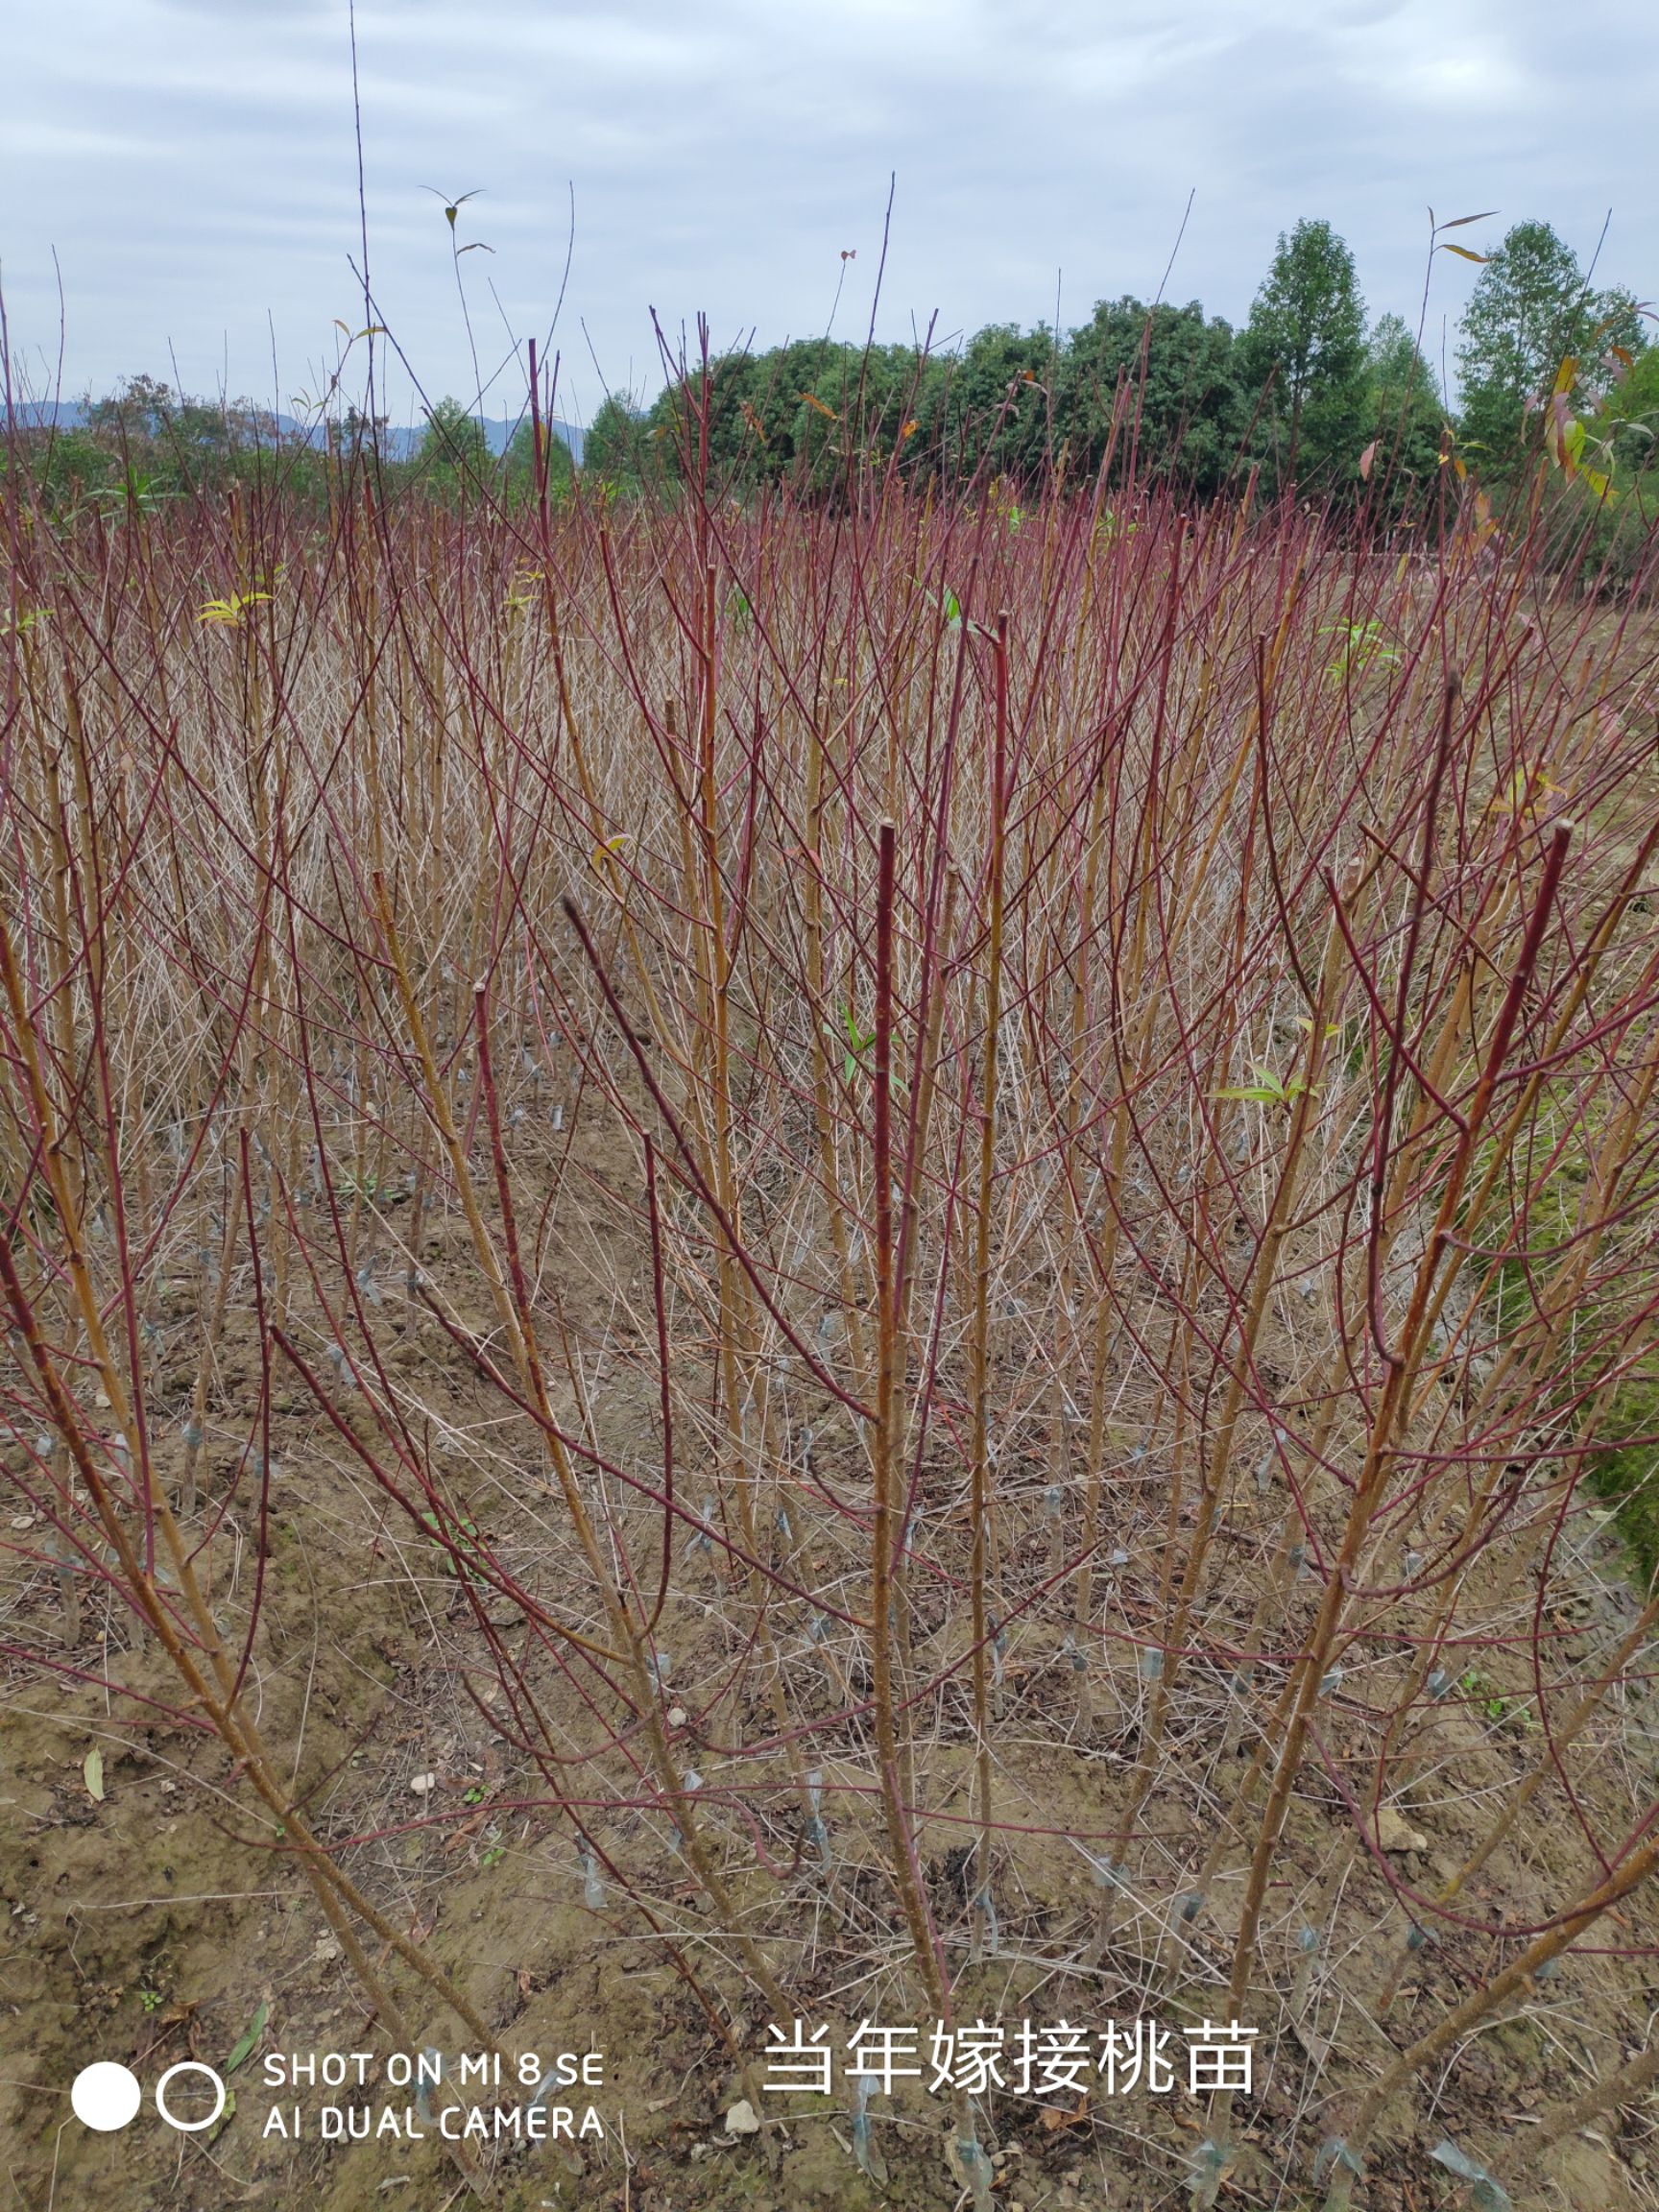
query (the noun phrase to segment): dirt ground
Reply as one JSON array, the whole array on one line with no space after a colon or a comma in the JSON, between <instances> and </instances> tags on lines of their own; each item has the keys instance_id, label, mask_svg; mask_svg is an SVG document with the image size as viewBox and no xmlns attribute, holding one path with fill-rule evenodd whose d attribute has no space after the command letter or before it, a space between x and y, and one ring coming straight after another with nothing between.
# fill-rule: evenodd
<instances>
[{"instance_id":1,"label":"dirt ground","mask_svg":"<svg viewBox=\"0 0 1659 2212\"><path fill-rule=\"evenodd\" d=\"M284 2201L313 2212L443 2211L476 2188L504 2212L584 2206L633 2212L964 2206L946 2104L914 2080L870 2105L873 2176L859 2170L851 2098L761 2100L770 2125L757 2136L742 2124L763 2052L769 2022L729 1975L733 2015L719 2033L634 1913L589 1890L569 1832L494 1719L485 1628L441 1551L391 1520L338 1434L295 1389L274 1400L274 1512L263 1563L245 1514L214 1549L214 1591L235 1612L264 1576L250 1678L266 1741L292 1748L297 1797L375 1902L452 1972L509 2054L603 2054L603 2084L569 2098L570 2135L454 2155L417 2101L383 2078L390 2045L280 1837L259 1821L217 1737L113 1694L169 1700L177 1688L136 1622L93 1599L70 1648L49 1573L11 1580L0 1802L0 2129L9 2168L0 2200L28 2212L208 2212ZM1139 1719L1132 1667L1082 1740L1052 1724L1075 1695L1059 1633L1033 1625L1011 1636L998 1748L1001 1819L1029 1831L1003 1869L997 1950L957 1979L959 2019L1084 2027L1152 2016L1175 2040L1222 2004L1243 1877L1230 1870L1193 1926L1142 1897L1126 1902L1100 1965L1081 1961L1098 1893L1071 1835L1098 1829L1133 1761ZM1640 1895L1521 2002L1488 2022L1386 2118L1359 2194L1370 2212L1421 2212L1483 2200L1433 2153L1449 2135L1501 2177L1519 2212L1659 2207L1659 2110L1611 2115L1539 2160L1527 2148L1540 2107L1643 2048L1659 1997L1659 1911ZM1222 2205L1314 2207L1310 2167L1333 2093L1367 2080L1490 1970L1507 1932L1542 1918L1583 1874L1582 1839L1546 1821L1521 1827L1465 1896L1465 1925L1436 1940L1420 1986L1407 1980L1384 2026L1342 1994L1382 1981L1404 1926L1354 1863L1346 1808L1310 1782L1290 1818L1279 1887L1327 1893L1330 1933L1305 2004L1260 2022L1254 2089L1237 2102ZM1204 2100L1169 2092L993 2098L996 2202L1009 2212L1145 2212L1188 2202L1209 2124ZM871 1820L846 1819L830 1873L798 1849L773 1926L794 1948L790 1988L806 2020L843 2047L864 2020L914 2021L913 2001L876 1965L898 1924ZM1448 1701L1409 1802L1395 1871L1425 1887L1453 1873L1483 1832L1482 1795L1518 1772L1526 1746L1501 1684ZM609 1318L638 1257L613 1242L604 1190L623 1170L595 1140L558 1251L567 1313L615 1371L606 1435L617 1455L650 1420L649 1382ZM383 1318L390 1361L460 1430L491 1418L455 1350L407 1303ZM678 1683L713 1684L730 1669L729 1639L693 1561L663 1618ZM228 1480L252 1388L248 1315L233 1313L217 1364L207 1489ZM70 2117L69 2084L95 2058L130 2065L147 2093L132 2128L99 2136ZM224 2074L233 2102L199 2133L164 2128L148 2100L166 2068L196 2059ZM942 1695L917 1794L942 1813L966 1807L971 1731ZM1586 1620L1617 1623L1634 1609L1612 1527L1586 1544L1576 1584ZM924 1870L941 1933L959 1949L970 1908L951 1828L924 1830ZM374 2062L362 2095L271 2080L274 2058L365 2052ZM1188 1794L1149 1806L1146 1825L1177 1875L1214 1746L1194 1746ZM397 1984L424 2036L452 2062L456 2032L406 1977ZM1150 1618L1156 1584L1149 1562L1122 1574L1114 1598L1127 1622ZM173 1440L191 1377L161 1360L154 1407ZM324 2139L325 2104L371 2109L369 2140ZM852 1450L827 1426L818 1442L826 1471L852 1479ZM637 1815L606 1814L599 1839L622 1852L638 1837ZM441 1276L458 1234L439 1227L421 1256ZM685 1928L698 1911L687 1882L666 1893ZM577 2134L590 2100L602 2133Z\"/></svg>"},{"instance_id":2,"label":"dirt ground","mask_svg":"<svg viewBox=\"0 0 1659 2212\"><path fill-rule=\"evenodd\" d=\"M281 2200L325 2212L462 2202L469 2176L381 2072L388 2049L307 1887L248 1806L218 1739L157 1716L136 1724L106 1684L164 1699L168 1673L132 1623L91 1603L65 1677L14 1662L7 1690L1 1830L4 2198L28 2212L205 2212ZM570 1839L491 1719L481 1628L436 1550L393 1529L323 1421L289 1394L276 1401L278 1492L253 1675L265 1735L295 1749L300 1794L325 1835L356 1837L348 1860L365 1888L454 1972L510 2054L603 2053L603 2086L568 2097L573 2131L590 2100L604 2133L488 2150L480 2163L500 2212L558 2206L691 2212L693 2207L959 2206L967 2198L949 2160L949 2106L913 2080L870 2107L879 2183L857 2169L849 2098L764 2100L777 2124L758 2140L725 2124L754 2085L635 1919L589 1907ZM1176 2039L1226 1983L1229 1878L1195 1929L1132 1905L1099 1968L1077 1963L1094 1897L1085 1861L1053 1838L1095 1824L1133 1744L1134 1712L1099 1713L1093 1745L1058 1751L1044 1720L1069 1693L1064 1653L1035 1629L1008 1654L1003 1803L1047 1831L1010 1868L997 1955L963 1973L959 2017L1087 2026L1152 2012ZM1659 1970L1608 1953L1659 1936L1652 1908L1639 1899L1618 1928L1470 2040L1385 2128L1361 2200L1381 2212L1466 2203L1468 2187L1431 2155L1446 2134L1487 2151L1517 2205L1601 2212L1659 2204L1656 2114L1611 2116L1534 2167L1526 2156L1527 2125L1579 2066L1604 2071L1645 2041ZM1206 2124L1203 2099L1141 2093L994 2100L997 2203L1039 2212L1183 2203ZM1373 2021L1318 1988L1305 2015L1262 2024L1254 2094L1238 2102L1224 2205L1315 2204L1305 2153L1332 2081L1365 2077L1393 2048ZM854 1850L828 1878L803 1854L788 1892L803 1959L792 1984L804 2011L843 2045L864 2017L904 2020L904 1997L855 1975L868 1929L886 1935L892 1911L871 1857ZM1467 1902L1492 1935L1471 1928L1436 1945L1433 1996L1403 1989L1388 2034L1406 2042L1453 1990L1485 1972L1503 1926L1526 1921L1572 1863L1571 1840L1532 1829L1488 1868ZM1450 1872L1477 1835L1478 1791L1514 1758L1513 1730L1463 1703L1444 1714L1435 1761L1410 1800L1417 1843L1399 1862L1413 1881ZM148 2098L130 2130L98 2136L69 2117L68 2084L93 2057L129 2064ZM165 2068L194 2058L226 2073L233 2103L201 2133L164 2128L147 2100ZM1400 1930L1336 1899L1330 1990L1378 1980ZM375 2055L366 2089L271 2086L270 2059L328 2052ZM1293 1818L1287 1850L1308 1880L1340 1860L1341 1808L1309 1799ZM961 1931L968 1904L945 1831L933 1831L926 1869L942 1929ZM323 2140L321 2108L331 2103L397 2115L397 2129L361 2142ZM685 1679L718 1669L721 1634L685 1611L673 1627ZM1616 1539L1604 1531L1585 1564L1598 1605L1628 1611ZM969 1754L944 1728L927 1756L926 1794L946 1807ZM466 1397L412 1313L400 1329L428 1387ZM47 1576L10 1594L13 1624L49 1627L57 1601ZM225 1406L247 1386L246 1338L230 1329L217 1384ZM219 1553L231 1599L255 1566L247 1543ZM732 2029L758 2060L768 2025L750 2002ZM454 2059L453 2027L423 2029ZM272 2125L301 2105L298 2140Z\"/></svg>"}]
</instances>

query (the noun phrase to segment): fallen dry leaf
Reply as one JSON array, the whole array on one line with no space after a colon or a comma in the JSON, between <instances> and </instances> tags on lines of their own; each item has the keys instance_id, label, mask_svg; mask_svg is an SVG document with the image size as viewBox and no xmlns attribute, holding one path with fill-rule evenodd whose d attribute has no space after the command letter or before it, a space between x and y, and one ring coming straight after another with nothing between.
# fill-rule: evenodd
<instances>
[{"instance_id":1,"label":"fallen dry leaf","mask_svg":"<svg viewBox=\"0 0 1659 2212\"><path fill-rule=\"evenodd\" d=\"M1041 2115L1042 2126L1047 2130L1053 2132L1066 2128L1086 2126L1090 2123L1089 2098L1086 2091L1077 2105L1070 2110L1055 2107L1043 2107Z\"/></svg>"}]
</instances>

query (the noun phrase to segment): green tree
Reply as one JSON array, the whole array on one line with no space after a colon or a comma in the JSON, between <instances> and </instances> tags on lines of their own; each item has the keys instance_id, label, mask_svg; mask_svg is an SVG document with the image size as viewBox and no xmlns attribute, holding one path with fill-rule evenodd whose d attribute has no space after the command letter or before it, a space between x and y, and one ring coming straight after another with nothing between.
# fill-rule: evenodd
<instances>
[{"instance_id":1,"label":"green tree","mask_svg":"<svg viewBox=\"0 0 1659 2212\"><path fill-rule=\"evenodd\" d=\"M907 444L902 434L906 412L917 389L920 364L915 349L903 346L864 348L822 340L796 342L757 359L753 404L766 437L767 478L789 483L802 493L822 495L846 480L848 470L880 466L895 446Z\"/></svg>"},{"instance_id":2,"label":"green tree","mask_svg":"<svg viewBox=\"0 0 1659 2212\"><path fill-rule=\"evenodd\" d=\"M1640 349L1626 348L1633 357L1627 371L1609 388L1604 410L1605 429L1612 442L1614 456L1621 470L1636 477L1659 468L1659 345L1649 345Z\"/></svg>"},{"instance_id":3,"label":"green tree","mask_svg":"<svg viewBox=\"0 0 1659 2212\"><path fill-rule=\"evenodd\" d=\"M1205 497L1217 492L1238 456L1245 421L1232 327L1221 319L1206 320L1200 303L1148 305L1129 296L1097 303L1092 321L1071 334L1058 379L1057 432L1072 467L1097 471L1111 444L1114 475L1121 479L1133 468L1139 481L1172 478Z\"/></svg>"},{"instance_id":4,"label":"green tree","mask_svg":"<svg viewBox=\"0 0 1659 2212\"><path fill-rule=\"evenodd\" d=\"M1445 414L1437 379L1403 318L1390 313L1380 318L1370 333L1365 349L1365 435L1371 458L1367 472L1372 482L1382 488L1391 507L1407 506L1436 479Z\"/></svg>"},{"instance_id":5,"label":"green tree","mask_svg":"<svg viewBox=\"0 0 1659 2212\"><path fill-rule=\"evenodd\" d=\"M117 391L89 405L88 425L100 437L146 444L158 440L173 415L177 401L170 385L145 374L129 375Z\"/></svg>"},{"instance_id":6,"label":"green tree","mask_svg":"<svg viewBox=\"0 0 1659 2212\"><path fill-rule=\"evenodd\" d=\"M755 427L754 396L757 368L754 355L735 350L669 382L648 412L644 441L637 441L633 456L633 480L643 483L684 473L694 474L699 469L706 415L709 467L712 486L737 492L756 482L765 469Z\"/></svg>"},{"instance_id":7,"label":"green tree","mask_svg":"<svg viewBox=\"0 0 1659 2212\"><path fill-rule=\"evenodd\" d=\"M624 395L610 394L599 406L585 435L582 471L585 478L617 493L633 493L661 483L673 468L658 413L663 402L649 413L637 407Z\"/></svg>"},{"instance_id":8,"label":"green tree","mask_svg":"<svg viewBox=\"0 0 1659 2212\"><path fill-rule=\"evenodd\" d=\"M960 355L941 358L926 380L917 409L916 462L948 479L966 481L981 469L1034 487L1047 474L1058 453L1052 379L1060 363L1052 331L1042 327L1022 333L1016 325L998 325L977 331Z\"/></svg>"},{"instance_id":9,"label":"green tree","mask_svg":"<svg viewBox=\"0 0 1659 2212\"><path fill-rule=\"evenodd\" d=\"M534 421L527 417L517 428L504 456L505 490L510 502L533 500L538 496ZM568 495L575 472L568 447L543 421L541 428L543 458L549 498L556 503Z\"/></svg>"},{"instance_id":10,"label":"green tree","mask_svg":"<svg viewBox=\"0 0 1659 2212\"><path fill-rule=\"evenodd\" d=\"M706 438L710 487L742 494L763 484L788 485L801 495L830 496L854 472L885 464L897 446L912 457L905 425L924 370L913 347L863 348L823 338L792 342L757 354L736 352L716 358L670 384L650 410L650 433L665 465L693 473L700 466ZM620 457L625 424L614 425Z\"/></svg>"},{"instance_id":11,"label":"green tree","mask_svg":"<svg viewBox=\"0 0 1659 2212\"><path fill-rule=\"evenodd\" d=\"M0 483L5 482L14 458L18 463L23 480L34 484L48 506L60 512L74 511L86 499L100 500L111 491L119 471L119 457L86 426L62 428L54 425L21 434L14 443L8 439L0 449Z\"/></svg>"},{"instance_id":12,"label":"green tree","mask_svg":"<svg viewBox=\"0 0 1659 2212\"><path fill-rule=\"evenodd\" d=\"M128 493L141 507L160 498L219 488L231 476L235 460L260 445L269 449L277 444L276 420L245 400L235 404L192 398L150 375L131 375L118 390L88 407L88 423L92 434L119 463L119 471Z\"/></svg>"},{"instance_id":13,"label":"green tree","mask_svg":"<svg viewBox=\"0 0 1659 2212\"><path fill-rule=\"evenodd\" d=\"M1547 222L1527 221L1512 228L1483 267L1461 323L1457 358L1462 391L1461 430L1465 444L1478 450L1488 474L1510 475L1542 446L1551 395L1568 362L1566 393L1594 403L1611 381L1603 360L1616 344L1632 352L1641 345L1640 321L1629 294L1614 289L1594 293L1574 252Z\"/></svg>"},{"instance_id":14,"label":"green tree","mask_svg":"<svg viewBox=\"0 0 1659 2212\"><path fill-rule=\"evenodd\" d=\"M457 496L489 482L494 467L485 425L453 397L445 397L429 409L426 425L415 457L419 477L427 489L441 496Z\"/></svg>"},{"instance_id":15,"label":"green tree","mask_svg":"<svg viewBox=\"0 0 1659 2212\"><path fill-rule=\"evenodd\" d=\"M1331 484L1353 476L1361 447L1365 412L1365 316L1352 252L1327 221L1303 219L1287 236L1282 232L1269 273L1256 297L1239 347L1239 370L1252 394L1264 394L1258 426L1273 479L1287 490L1309 482Z\"/></svg>"},{"instance_id":16,"label":"green tree","mask_svg":"<svg viewBox=\"0 0 1659 2212\"><path fill-rule=\"evenodd\" d=\"M349 404L342 417L329 417L324 428L328 452L333 455L351 456L365 449L375 450L388 430L389 417L384 414L371 416L353 404Z\"/></svg>"}]
</instances>

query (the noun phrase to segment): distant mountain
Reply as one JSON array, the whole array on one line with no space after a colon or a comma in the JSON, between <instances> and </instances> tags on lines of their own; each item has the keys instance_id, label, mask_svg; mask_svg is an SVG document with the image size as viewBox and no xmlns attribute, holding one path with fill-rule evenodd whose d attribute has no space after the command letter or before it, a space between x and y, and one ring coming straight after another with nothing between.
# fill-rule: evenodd
<instances>
[{"instance_id":1,"label":"distant mountain","mask_svg":"<svg viewBox=\"0 0 1659 2212\"><path fill-rule=\"evenodd\" d=\"M29 401L15 403L11 418L22 428L59 427L64 430L84 427L88 419L88 404L80 400ZM382 436L382 449L387 460L407 461L417 450L424 433L424 424L389 426ZM498 455L505 451L519 425L518 421L484 420L484 427L492 453ZM555 419L548 427L566 445L578 467L582 462L585 435L582 427ZM305 435L305 425L286 414L277 413L274 420L286 438Z\"/></svg>"}]
</instances>

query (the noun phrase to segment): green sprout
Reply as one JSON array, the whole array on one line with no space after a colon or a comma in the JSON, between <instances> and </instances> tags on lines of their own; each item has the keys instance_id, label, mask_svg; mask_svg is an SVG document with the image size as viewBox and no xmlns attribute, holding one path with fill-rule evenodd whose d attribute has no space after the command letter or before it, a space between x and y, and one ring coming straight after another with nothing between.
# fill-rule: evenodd
<instances>
[{"instance_id":1,"label":"green sprout","mask_svg":"<svg viewBox=\"0 0 1659 2212\"><path fill-rule=\"evenodd\" d=\"M1533 1725L1529 1708L1525 1701L1508 1697L1501 1693L1491 1679L1478 1669L1471 1669L1461 1677L1460 1686L1472 1701L1476 1702L1488 1719L1500 1724L1513 1720L1527 1730Z\"/></svg>"},{"instance_id":2,"label":"green sprout","mask_svg":"<svg viewBox=\"0 0 1659 2212\"><path fill-rule=\"evenodd\" d=\"M466 1513L453 1516L454 1536L445 1547L442 1523L436 1511L428 1509L420 1513L420 1520L431 1533L434 1543L443 1548L442 1571L446 1575L470 1579L473 1573L465 1563L468 1554L479 1558L479 1529ZM456 1553L462 1554L462 1564L457 1562Z\"/></svg>"},{"instance_id":3,"label":"green sprout","mask_svg":"<svg viewBox=\"0 0 1659 2212\"><path fill-rule=\"evenodd\" d=\"M1308 1091L1309 1087L1303 1078L1294 1075L1286 1082L1267 1067L1257 1067L1253 1083L1222 1088L1214 1094L1220 1099L1244 1100L1266 1104L1289 1105L1297 1096Z\"/></svg>"},{"instance_id":4,"label":"green sprout","mask_svg":"<svg viewBox=\"0 0 1659 2212\"><path fill-rule=\"evenodd\" d=\"M851 1082L863 1065L863 1056L874 1045L876 1033L874 1027L867 1030L861 1028L850 1003L841 1010L842 1042L844 1046L843 1069L844 1080ZM825 1031L828 1036L836 1036L833 1025L825 1024Z\"/></svg>"},{"instance_id":5,"label":"green sprout","mask_svg":"<svg viewBox=\"0 0 1659 2212\"><path fill-rule=\"evenodd\" d=\"M199 623L240 625L248 609L257 603L269 603L273 595L266 591L232 592L228 597L206 601L196 616Z\"/></svg>"},{"instance_id":6,"label":"green sprout","mask_svg":"<svg viewBox=\"0 0 1659 2212\"><path fill-rule=\"evenodd\" d=\"M93 503L111 507L125 505L142 512L152 512L162 500L178 496L173 493L159 489L155 475L131 470L119 485L103 487L89 494Z\"/></svg>"},{"instance_id":7,"label":"green sprout","mask_svg":"<svg viewBox=\"0 0 1659 2212\"><path fill-rule=\"evenodd\" d=\"M1339 637L1343 641L1326 668L1326 675L1333 683L1341 684L1373 668L1394 668L1400 664L1401 653L1387 642L1383 625L1375 619L1359 622L1340 622L1320 626L1317 635Z\"/></svg>"}]
</instances>

